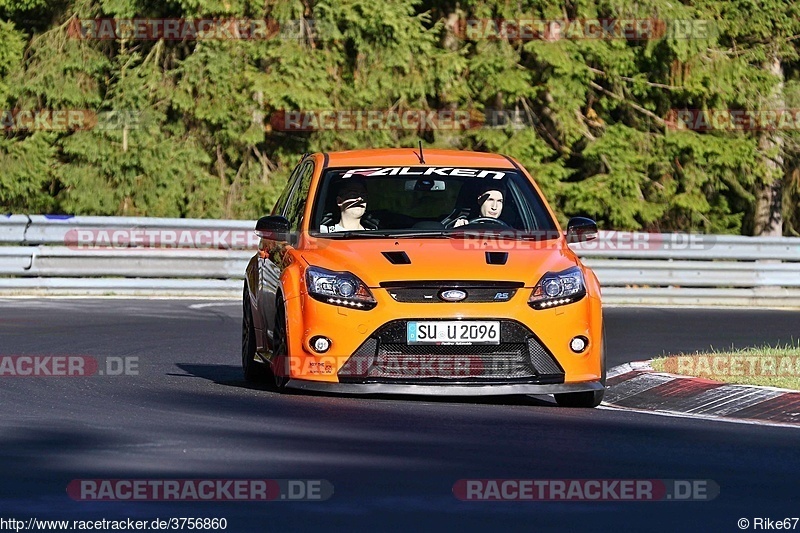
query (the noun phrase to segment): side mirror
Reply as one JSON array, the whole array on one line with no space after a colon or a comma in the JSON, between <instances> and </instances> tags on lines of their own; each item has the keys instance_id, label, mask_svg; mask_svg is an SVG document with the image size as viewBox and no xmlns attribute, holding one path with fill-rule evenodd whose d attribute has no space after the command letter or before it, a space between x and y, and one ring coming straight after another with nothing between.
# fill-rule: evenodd
<instances>
[{"instance_id":1,"label":"side mirror","mask_svg":"<svg viewBox=\"0 0 800 533\"><path fill-rule=\"evenodd\" d=\"M289 236L290 224L289 220L282 216L263 216L256 222L255 232L260 238L270 240L285 242L289 241Z\"/></svg>"},{"instance_id":2,"label":"side mirror","mask_svg":"<svg viewBox=\"0 0 800 533\"><path fill-rule=\"evenodd\" d=\"M596 222L591 219L583 217L574 217L569 220L566 233L566 239L568 243L576 243L588 241L596 239L598 236L598 230Z\"/></svg>"}]
</instances>

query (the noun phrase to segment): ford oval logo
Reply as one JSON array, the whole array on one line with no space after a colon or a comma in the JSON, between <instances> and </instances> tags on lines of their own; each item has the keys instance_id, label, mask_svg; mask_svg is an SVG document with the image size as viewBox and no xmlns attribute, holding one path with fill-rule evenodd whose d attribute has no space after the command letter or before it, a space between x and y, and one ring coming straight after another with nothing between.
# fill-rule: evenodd
<instances>
[{"instance_id":1,"label":"ford oval logo","mask_svg":"<svg viewBox=\"0 0 800 533\"><path fill-rule=\"evenodd\" d=\"M439 293L440 299L450 302L455 302L464 300L467 296L467 293L465 291L454 289L449 290L444 290Z\"/></svg>"}]
</instances>

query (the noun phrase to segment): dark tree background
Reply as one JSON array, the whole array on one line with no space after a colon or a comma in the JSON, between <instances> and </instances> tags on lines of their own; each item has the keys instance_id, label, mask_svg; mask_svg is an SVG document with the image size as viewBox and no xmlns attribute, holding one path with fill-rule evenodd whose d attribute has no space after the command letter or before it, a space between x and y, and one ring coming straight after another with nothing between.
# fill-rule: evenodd
<instances>
[{"instance_id":1,"label":"dark tree background","mask_svg":"<svg viewBox=\"0 0 800 533\"><path fill-rule=\"evenodd\" d=\"M0 0L0 92L6 132L0 138L0 208L3 212L182 217L254 218L268 211L300 154L308 151L415 145L421 136L428 146L501 152L518 158L534 175L564 219L577 214L593 216L607 229L789 235L800 233L800 124L773 131L692 130L671 128L675 109L758 111L800 107L798 84L800 9L794 2L775 0L645 0L635 3L619 0L528 1L364 0ZM286 24L303 19L317 38L285 32L267 40L193 40L77 39L71 29L79 18L263 18ZM469 110L484 127L466 130L406 131L398 130L285 132L270 127L270 117L280 110ZM567 33L544 41L481 37L464 32L464 20L473 19L655 19L666 22L667 33L647 39L586 39ZM102 118L103 127L53 130L15 128L20 110L90 110ZM693 21L691 39L676 32L677 21ZM500 111L520 119L512 123L493 123Z\"/></svg>"}]
</instances>

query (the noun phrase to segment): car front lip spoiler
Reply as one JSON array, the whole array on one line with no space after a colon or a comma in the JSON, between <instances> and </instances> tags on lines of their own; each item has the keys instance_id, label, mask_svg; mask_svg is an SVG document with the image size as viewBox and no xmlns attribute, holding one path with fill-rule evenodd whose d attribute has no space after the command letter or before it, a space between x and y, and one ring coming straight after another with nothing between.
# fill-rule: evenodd
<instances>
[{"instance_id":1,"label":"car front lip spoiler","mask_svg":"<svg viewBox=\"0 0 800 533\"><path fill-rule=\"evenodd\" d=\"M452 396L490 396L513 395L538 395L596 391L603 390L604 386L600 381L571 383L547 384L503 384L499 385L469 384L414 384L400 383L396 384L388 383L340 383L290 379L285 387L301 390L326 392L357 395L384 394L419 395Z\"/></svg>"}]
</instances>

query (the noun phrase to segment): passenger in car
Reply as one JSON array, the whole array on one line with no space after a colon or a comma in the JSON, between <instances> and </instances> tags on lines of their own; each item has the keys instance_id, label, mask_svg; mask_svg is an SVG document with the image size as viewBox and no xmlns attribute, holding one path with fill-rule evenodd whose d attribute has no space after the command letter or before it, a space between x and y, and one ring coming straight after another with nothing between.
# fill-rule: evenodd
<instances>
[{"instance_id":1,"label":"passenger in car","mask_svg":"<svg viewBox=\"0 0 800 533\"><path fill-rule=\"evenodd\" d=\"M465 225L480 218L488 218L499 219L503 209L503 205L505 194L505 188L500 184L488 182L479 189L475 207L470 214L473 218L460 217L454 222L453 227L457 227Z\"/></svg>"},{"instance_id":2,"label":"passenger in car","mask_svg":"<svg viewBox=\"0 0 800 533\"><path fill-rule=\"evenodd\" d=\"M320 227L320 232L325 233L343 231L353 231L371 229L375 229L369 225L366 227L361 223L366 211L367 203L367 191L365 185L361 182L353 180L354 181L348 181L342 185L337 195L336 203L340 211L339 221L333 225L323 223Z\"/></svg>"}]
</instances>

